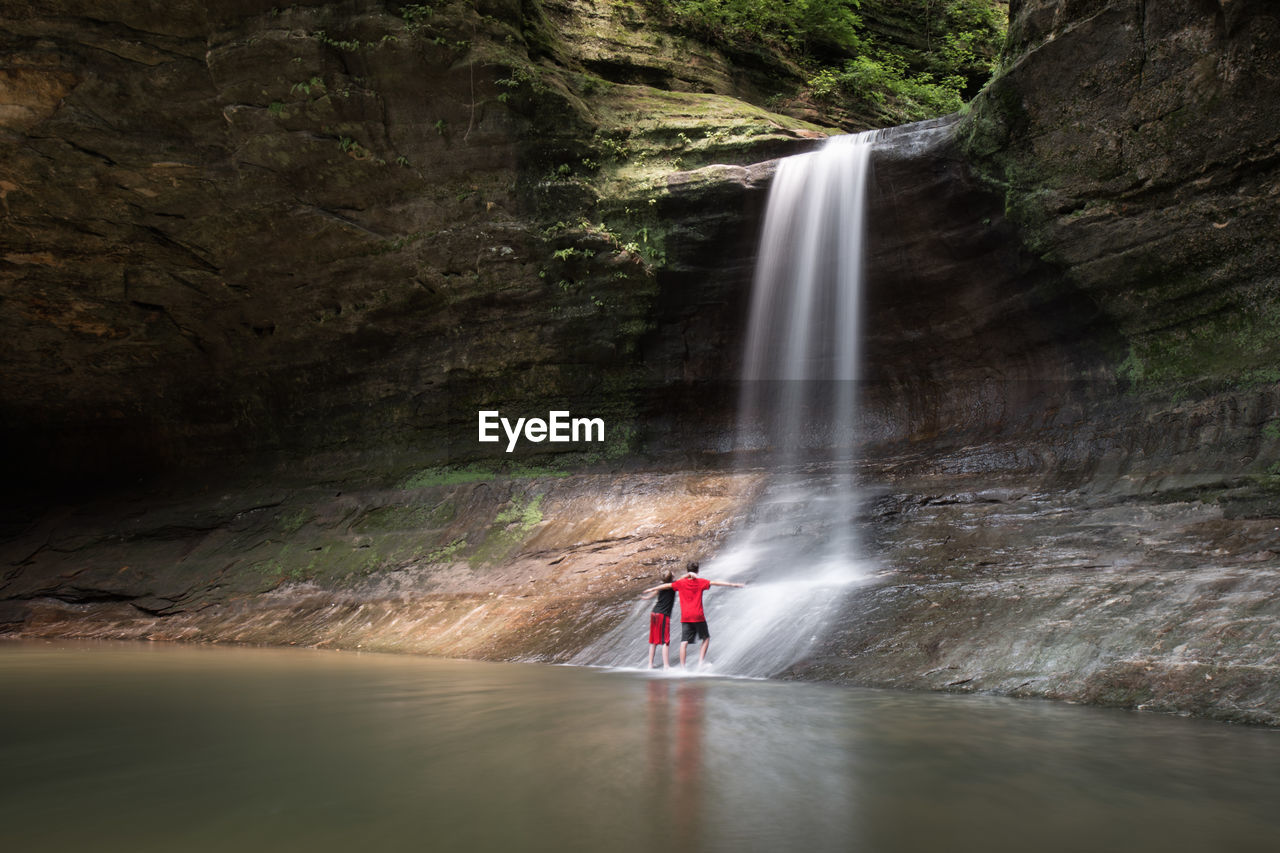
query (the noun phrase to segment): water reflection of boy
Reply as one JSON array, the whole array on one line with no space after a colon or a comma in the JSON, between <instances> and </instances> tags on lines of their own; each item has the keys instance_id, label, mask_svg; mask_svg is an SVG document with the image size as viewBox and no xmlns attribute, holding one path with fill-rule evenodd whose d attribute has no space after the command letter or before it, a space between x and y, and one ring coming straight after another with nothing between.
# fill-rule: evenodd
<instances>
[{"instance_id":1,"label":"water reflection of boy","mask_svg":"<svg viewBox=\"0 0 1280 853\"><path fill-rule=\"evenodd\" d=\"M699 667L703 664L707 655L710 637L703 607L702 597L705 590L713 586L743 588L745 584L709 580L698 577L699 563L691 560L686 567L686 574L681 579L647 589L642 594L643 598L667 589L673 589L679 594L681 610L682 636L680 651L680 665L685 666L688 643L698 639L702 640L699 656Z\"/></svg>"},{"instance_id":2,"label":"water reflection of boy","mask_svg":"<svg viewBox=\"0 0 1280 853\"><path fill-rule=\"evenodd\" d=\"M675 749L675 787L673 801L673 825L684 849L699 849L703 818L702 809L704 769L703 764L703 732L705 684L684 682L680 684L677 693L677 709Z\"/></svg>"},{"instance_id":3,"label":"water reflection of boy","mask_svg":"<svg viewBox=\"0 0 1280 853\"><path fill-rule=\"evenodd\" d=\"M674 741L674 756L670 721L672 682L665 679L653 679L648 683L649 733L648 749L650 780L649 790L658 794L657 812L671 815L676 838L680 839L682 849L699 849L702 817L703 761L703 728L705 685L697 682L680 682L676 694ZM668 786L674 764L674 787Z\"/></svg>"},{"instance_id":4,"label":"water reflection of boy","mask_svg":"<svg viewBox=\"0 0 1280 853\"><path fill-rule=\"evenodd\" d=\"M676 594L673 589L668 588L652 593L647 592L642 596L646 598L656 594L657 599L650 614L649 645L648 650L648 668L652 668L654 664L655 651L660 645L662 649L663 669L669 669L670 622ZM668 570L661 575L664 585L669 585L673 580L673 574Z\"/></svg>"}]
</instances>

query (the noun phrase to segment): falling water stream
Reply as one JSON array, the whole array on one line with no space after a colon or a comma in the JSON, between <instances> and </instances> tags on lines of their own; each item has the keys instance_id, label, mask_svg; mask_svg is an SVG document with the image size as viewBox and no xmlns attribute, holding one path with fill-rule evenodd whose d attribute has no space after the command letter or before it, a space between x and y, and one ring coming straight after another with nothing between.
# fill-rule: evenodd
<instances>
[{"instance_id":1,"label":"falling water stream","mask_svg":"<svg viewBox=\"0 0 1280 853\"><path fill-rule=\"evenodd\" d=\"M857 438L866 201L872 149L883 142L884 130L831 138L817 151L780 160L770 191L755 272L743 366L736 449L745 466L764 469L770 477L748 523L702 570L703 578L747 582L746 590L710 590L706 603L714 670L722 674L764 677L778 673L802 658L830 621L844 596L867 576L854 523L858 499L853 467ZM645 659L645 604L641 604L611 633L578 656L576 663L631 667Z\"/></svg>"}]
</instances>

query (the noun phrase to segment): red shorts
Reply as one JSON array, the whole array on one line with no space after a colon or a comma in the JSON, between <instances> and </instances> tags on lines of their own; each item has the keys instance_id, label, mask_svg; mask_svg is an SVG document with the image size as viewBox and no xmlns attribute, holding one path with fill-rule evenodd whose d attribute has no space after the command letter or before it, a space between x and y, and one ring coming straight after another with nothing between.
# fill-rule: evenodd
<instances>
[{"instance_id":1,"label":"red shorts","mask_svg":"<svg viewBox=\"0 0 1280 853\"><path fill-rule=\"evenodd\" d=\"M650 617L649 644L670 644L670 616L665 614L651 612Z\"/></svg>"}]
</instances>

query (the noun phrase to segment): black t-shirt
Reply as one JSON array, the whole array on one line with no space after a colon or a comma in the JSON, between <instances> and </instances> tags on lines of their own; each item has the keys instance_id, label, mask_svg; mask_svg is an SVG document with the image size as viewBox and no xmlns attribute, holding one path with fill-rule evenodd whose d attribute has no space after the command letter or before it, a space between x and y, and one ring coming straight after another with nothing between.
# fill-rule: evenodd
<instances>
[{"instance_id":1,"label":"black t-shirt","mask_svg":"<svg viewBox=\"0 0 1280 853\"><path fill-rule=\"evenodd\" d=\"M651 612L663 614L669 617L672 614L676 595L675 590L671 589L658 590L657 599Z\"/></svg>"}]
</instances>

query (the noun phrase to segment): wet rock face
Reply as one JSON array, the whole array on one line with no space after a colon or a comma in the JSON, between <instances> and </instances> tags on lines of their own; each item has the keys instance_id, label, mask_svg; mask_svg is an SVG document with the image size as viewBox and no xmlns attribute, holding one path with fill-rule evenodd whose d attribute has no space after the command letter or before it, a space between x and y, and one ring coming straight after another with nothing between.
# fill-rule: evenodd
<instances>
[{"instance_id":1,"label":"wet rock face","mask_svg":"<svg viewBox=\"0 0 1280 853\"><path fill-rule=\"evenodd\" d=\"M376 404L391 423L429 403L467 305L505 280L526 279L532 241L528 224L493 211L514 211L522 122L506 111L470 107L455 96L472 82L451 67L457 47L432 43L377 3L208 11L199 6L147 10L134 4L8 7L4 23L10 97L21 105L0 116L7 142L0 168L6 215L4 255L7 390L2 415L7 444L58 469L153 467L232 450L326 445L380 425L365 412ZM430 239L434 263L425 266L415 245ZM455 302L460 281L484 283ZM478 86L488 93L494 75L484 73Z\"/></svg>"},{"instance_id":2,"label":"wet rock face","mask_svg":"<svg viewBox=\"0 0 1280 853\"><path fill-rule=\"evenodd\" d=\"M1080 421L1084 386L1101 374L1108 332L1091 300L1023 248L996 197L974 176L954 141L951 122L936 122L898 140L890 136L873 162L874 188L868 200L869 222L865 319L866 436L872 443L911 441L937 444L940 453L949 445L995 436L1028 435Z\"/></svg>"},{"instance_id":3,"label":"wet rock face","mask_svg":"<svg viewBox=\"0 0 1280 853\"><path fill-rule=\"evenodd\" d=\"M636 371L639 338L667 321L654 313L653 263L666 231L657 219L662 174L709 161L750 162L785 153L801 125L734 99L753 85L720 55L706 51L680 92L662 92L590 71L630 27L582 3L459 2L405 7L362 0L283 7L49 3L8 4L0 21L6 59L0 73L0 199L6 214L0 241L6 386L0 419L10 470L96 472L132 480L140 473L252 454L293 457L393 450L441 461L462 431L473 439L475 408L505 402L546 410L548 402L583 399L622 409L645 378ZM677 45L628 47L631 64L672 65ZM594 39L570 44L558 34L604 28Z\"/></svg>"},{"instance_id":4,"label":"wet rock face","mask_svg":"<svg viewBox=\"0 0 1280 853\"><path fill-rule=\"evenodd\" d=\"M1280 187L1280 109L1273 95L1280 80L1280 19L1273 4L1252 1L1148 3L1131 0L1078 4L1025 1L1011 4L1010 55L1006 70L976 102L964 128L967 150L983 172L1004 193L1010 216L1036 254L1057 265L1095 301L1124 336L1120 375L1139 390L1219 390L1226 384L1275 384L1276 338L1267 332L1278 314L1272 244L1279 220L1275 200Z\"/></svg>"},{"instance_id":5,"label":"wet rock face","mask_svg":"<svg viewBox=\"0 0 1280 853\"><path fill-rule=\"evenodd\" d=\"M1223 506L1196 501L1150 501L1066 492L1027 491L1025 478L1011 485L964 479L915 481L907 492L887 491L868 505L880 574L853 596L827 642L792 674L866 685L924 687L962 692L985 691L1210 716L1242 722L1280 724L1276 676L1280 669L1275 627L1280 608L1275 595L1280 538L1274 518L1242 518ZM910 484L899 480L889 490Z\"/></svg>"}]
</instances>

